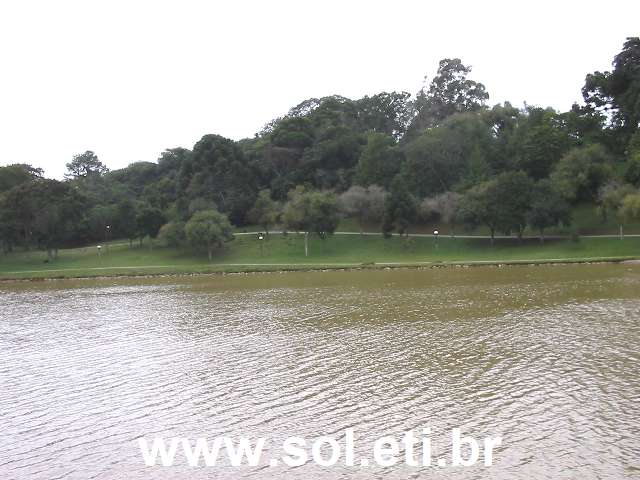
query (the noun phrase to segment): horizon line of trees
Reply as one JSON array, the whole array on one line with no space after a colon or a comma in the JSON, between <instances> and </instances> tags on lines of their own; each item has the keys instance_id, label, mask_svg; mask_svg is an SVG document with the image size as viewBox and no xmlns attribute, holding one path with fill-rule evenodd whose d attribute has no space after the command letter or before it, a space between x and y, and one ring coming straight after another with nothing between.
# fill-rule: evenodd
<instances>
[{"instance_id":1,"label":"horizon line of trees","mask_svg":"<svg viewBox=\"0 0 640 480\"><path fill-rule=\"evenodd\" d=\"M496 232L514 233L521 238L527 227L539 232L543 240L545 228L569 224L572 204L592 202L602 218L618 217L620 224L640 217L640 37L629 37L613 61L611 71L588 73L582 90L584 102L565 112L527 105L518 109L507 102L489 107L486 86L468 77L472 70L459 59L441 59L436 76L414 96L406 92L385 92L355 100L339 96L307 99L267 125L253 137L236 142L214 134L204 135L191 149L176 148L163 151L157 162L138 162L110 172L92 150L73 156L63 182L45 178L42 171L22 163L0 168L0 251L9 251L16 247L45 249L54 261L58 248L112 238L137 239L162 237L169 245L189 245L207 252L211 259L214 251L232 238L232 225L260 224L267 233L274 225L323 238L334 232L341 215L354 218L361 227L375 223L386 236L393 232L404 234L418 221L439 221L462 228L486 227L493 237Z\"/></svg>"}]
</instances>

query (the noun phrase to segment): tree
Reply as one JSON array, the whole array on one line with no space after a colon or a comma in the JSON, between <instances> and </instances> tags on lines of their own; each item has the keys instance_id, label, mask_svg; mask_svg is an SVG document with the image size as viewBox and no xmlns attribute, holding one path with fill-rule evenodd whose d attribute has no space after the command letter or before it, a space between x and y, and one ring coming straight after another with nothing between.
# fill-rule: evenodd
<instances>
[{"instance_id":1,"label":"tree","mask_svg":"<svg viewBox=\"0 0 640 480\"><path fill-rule=\"evenodd\" d=\"M269 235L269 231L271 228L278 220L280 213L278 206L271 198L270 190L266 189L259 192L253 207L249 212L248 215L249 220L259 225L264 229L267 236Z\"/></svg>"},{"instance_id":2,"label":"tree","mask_svg":"<svg viewBox=\"0 0 640 480\"><path fill-rule=\"evenodd\" d=\"M595 200L599 189L603 185L610 179L613 173L610 154L600 145L591 145L584 147L574 148L564 155L555 167L550 177L555 187L567 201L572 202L583 200Z\"/></svg>"},{"instance_id":3,"label":"tree","mask_svg":"<svg viewBox=\"0 0 640 480\"><path fill-rule=\"evenodd\" d=\"M362 125L362 129L384 134L398 140L404 135L413 116L413 108L410 99L411 95L407 92L383 92L370 97L366 96L356 102L359 120Z\"/></svg>"},{"instance_id":4,"label":"tree","mask_svg":"<svg viewBox=\"0 0 640 480\"><path fill-rule=\"evenodd\" d=\"M342 213L349 217L356 219L359 225L361 234L363 233L365 224L381 222L384 214L384 205L386 193L383 188L376 185L372 185L366 188L358 185L354 185L344 192L338 197L338 204Z\"/></svg>"},{"instance_id":5,"label":"tree","mask_svg":"<svg viewBox=\"0 0 640 480\"><path fill-rule=\"evenodd\" d=\"M531 178L523 172L504 172L496 177L495 189L491 191L491 200L494 204L498 218L498 226L503 232L508 233L515 231L519 239L522 239L523 232L527 225L526 216L531 201L533 188L533 182Z\"/></svg>"},{"instance_id":6,"label":"tree","mask_svg":"<svg viewBox=\"0 0 640 480\"><path fill-rule=\"evenodd\" d=\"M625 221L625 217L622 211L623 201L628 195L636 193L636 189L632 186L628 184L621 184L616 181L611 181L599 189L598 197L598 206L597 211L605 221L612 214L618 221L620 239L623 239L623 225Z\"/></svg>"},{"instance_id":7,"label":"tree","mask_svg":"<svg viewBox=\"0 0 640 480\"><path fill-rule=\"evenodd\" d=\"M246 214L254 203L256 188L254 175L240 147L236 142L218 135L204 135L194 146L192 154L183 158L177 181L178 185L177 194L183 205L181 211L183 217L187 218L186 206L194 199L201 198L214 202L217 210L228 215L231 221L240 225L246 222Z\"/></svg>"},{"instance_id":8,"label":"tree","mask_svg":"<svg viewBox=\"0 0 640 480\"><path fill-rule=\"evenodd\" d=\"M489 158L491 157L493 141L489 125L478 115L467 113L452 116L437 127L431 128L404 147L406 158L402 168L402 173L408 184L411 193L419 197L426 197L453 189L460 185L473 185L485 180L490 174Z\"/></svg>"},{"instance_id":9,"label":"tree","mask_svg":"<svg viewBox=\"0 0 640 480\"><path fill-rule=\"evenodd\" d=\"M481 110L489 96L483 84L469 79L466 77L471 71L471 67L467 67L457 58L451 59L445 58L439 62L437 73L431 82L428 88L424 87L418 94L415 104L417 112L410 128L413 132L418 133L423 130L437 125L452 114Z\"/></svg>"},{"instance_id":10,"label":"tree","mask_svg":"<svg viewBox=\"0 0 640 480\"><path fill-rule=\"evenodd\" d=\"M370 185L380 185L388 187L392 178L399 172L404 157L401 150L397 146L393 138L383 133L372 132L367 135L367 142L360 154L356 168L356 180L361 184L365 186Z\"/></svg>"},{"instance_id":11,"label":"tree","mask_svg":"<svg viewBox=\"0 0 640 480\"><path fill-rule=\"evenodd\" d=\"M72 179L98 177L108 172L108 168L100 161L95 153L89 150L81 154L74 155L74 156L71 162L66 164L68 172L64 177L68 179Z\"/></svg>"},{"instance_id":12,"label":"tree","mask_svg":"<svg viewBox=\"0 0 640 480\"><path fill-rule=\"evenodd\" d=\"M640 193L634 193L626 196L623 200L621 210L621 215L627 222L632 221L636 221L640 220Z\"/></svg>"},{"instance_id":13,"label":"tree","mask_svg":"<svg viewBox=\"0 0 640 480\"><path fill-rule=\"evenodd\" d=\"M474 228L480 225L486 225L490 231L492 246L494 243L495 233L497 229L507 234L515 231L520 240L527 224L527 214L531 200L531 194L533 187L533 181L523 172L505 172L493 179L470 189L463 198L460 204L458 215L459 220L468 226Z\"/></svg>"},{"instance_id":14,"label":"tree","mask_svg":"<svg viewBox=\"0 0 640 480\"><path fill-rule=\"evenodd\" d=\"M0 193L5 192L16 186L43 176L43 169L33 167L27 164L14 164L3 167L0 167Z\"/></svg>"},{"instance_id":15,"label":"tree","mask_svg":"<svg viewBox=\"0 0 640 480\"><path fill-rule=\"evenodd\" d=\"M458 209L457 216L457 222L463 224L469 228L474 229L481 225L487 226L490 231L490 242L493 247L495 240L495 233L499 225L499 217L496 211L497 205L492 201L493 193L496 188L496 180L494 179L475 186L468 190L461 199Z\"/></svg>"},{"instance_id":16,"label":"tree","mask_svg":"<svg viewBox=\"0 0 640 480\"><path fill-rule=\"evenodd\" d=\"M106 240L107 234L107 230L111 230L113 228L117 213L117 207L112 204L99 204L96 205L88 211L86 220L89 228L89 233L92 239L99 240Z\"/></svg>"},{"instance_id":17,"label":"tree","mask_svg":"<svg viewBox=\"0 0 640 480\"><path fill-rule=\"evenodd\" d=\"M583 97L587 105L594 110L604 111L610 119L611 126L621 134L619 144L626 145L630 137L637 131L640 124L640 37L628 37L624 43L622 51L614 57L613 71L595 72L586 76L585 84L582 90Z\"/></svg>"},{"instance_id":18,"label":"tree","mask_svg":"<svg viewBox=\"0 0 640 480\"><path fill-rule=\"evenodd\" d=\"M77 236L86 202L84 198L77 190L67 183L48 179L39 178L23 183L6 192L2 205L3 215L6 225L11 225L16 237L20 233L27 247L34 242L46 249L49 260L54 260L58 248L71 241Z\"/></svg>"},{"instance_id":19,"label":"tree","mask_svg":"<svg viewBox=\"0 0 640 480\"><path fill-rule=\"evenodd\" d=\"M206 248L209 260L211 263L214 247L222 247L223 243L233 239L233 230L227 216L215 210L203 210L195 213L187 223L184 228L187 241L196 248Z\"/></svg>"},{"instance_id":20,"label":"tree","mask_svg":"<svg viewBox=\"0 0 640 480\"><path fill-rule=\"evenodd\" d=\"M140 245L144 237L148 236L150 240L150 247L153 248L153 239L157 236L162 225L166 222L166 218L160 209L144 203L137 211L136 218L137 231L140 239Z\"/></svg>"},{"instance_id":21,"label":"tree","mask_svg":"<svg viewBox=\"0 0 640 480\"><path fill-rule=\"evenodd\" d=\"M627 157L627 163L625 168L624 177L627 182L640 187L640 130L635 133L629 143Z\"/></svg>"},{"instance_id":22,"label":"tree","mask_svg":"<svg viewBox=\"0 0 640 480\"><path fill-rule=\"evenodd\" d=\"M462 195L456 192L448 191L430 198L425 198L419 208L421 217L425 220L428 221L435 217L446 224L450 225L452 235Z\"/></svg>"},{"instance_id":23,"label":"tree","mask_svg":"<svg viewBox=\"0 0 640 480\"><path fill-rule=\"evenodd\" d=\"M338 214L337 201L335 195L329 192L313 191L307 191L302 187L298 187L289 193L289 199L284 208L283 215L283 220L286 228L298 232L304 232L304 236L305 256L308 256L308 239L311 234L317 234L321 239L325 239L327 235L333 234L338 224L339 219Z\"/></svg>"},{"instance_id":24,"label":"tree","mask_svg":"<svg viewBox=\"0 0 640 480\"><path fill-rule=\"evenodd\" d=\"M132 200L128 198L124 198L120 202L116 204L116 208L115 217L113 223L114 236L118 238L127 238L130 242L130 247L133 240L138 234L138 230L136 206Z\"/></svg>"},{"instance_id":25,"label":"tree","mask_svg":"<svg viewBox=\"0 0 640 480\"><path fill-rule=\"evenodd\" d=\"M385 197L384 212L382 231L385 236L390 236L392 231L395 230L401 235L407 233L408 227L417 219L417 203L415 199L408 189L405 181L401 176L397 176L392 182L389 194Z\"/></svg>"},{"instance_id":26,"label":"tree","mask_svg":"<svg viewBox=\"0 0 640 480\"><path fill-rule=\"evenodd\" d=\"M555 226L561 223L565 225L569 225L571 217L569 205L553 187L551 183L547 180L542 180L535 186L530 206L526 216L529 225L540 232L540 242L544 243L544 229Z\"/></svg>"},{"instance_id":27,"label":"tree","mask_svg":"<svg viewBox=\"0 0 640 480\"><path fill-rule=\"evenodd\" d=\"M553 167L560 159L575 143L571 138L562 116L550 108L545 109L532 107L527 107L527 115L523 117L512 139L511 147L514 153L515 167L525 172L536 180L547 178Z\"/></svg>"},{"instance_id":28,"label":"tree","mask_svg":"<svg viewBox=\"0 0 640 480\"><path fill-rule=\"evenodd\" d=\"M158 238L162 239L167 246L173 247L177 247L181 245L185 242L186 238L185 231L185 223L177 221L172 221L162 226L158 234Z\"/></svg>"}]
</instances>

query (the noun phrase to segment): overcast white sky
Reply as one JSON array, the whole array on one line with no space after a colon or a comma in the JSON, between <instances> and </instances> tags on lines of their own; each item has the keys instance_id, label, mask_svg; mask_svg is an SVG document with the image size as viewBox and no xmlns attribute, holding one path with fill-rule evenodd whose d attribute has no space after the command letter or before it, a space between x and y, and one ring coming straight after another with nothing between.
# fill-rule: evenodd
<instances>
[{"instance_id":1,"label":"overcast white sky","mask_svg":"<svg viewBox=\"0 0 640 480\"><path fill-rule=\"evenodd\" d=\"M73 154L92 149L112 170L140 160L154 161L163 149L179 146L190 148L204 133L216 133L235 139L250 137L264 125L304 99L334 94L355 98L382 91L403 90L416 93L425 74L431 78L441 57L459 57L474 69L471 77L486 84L492 104L507 100L565 109L578 99L586 72L607 69L627 36L640 34L640 1L401 1L281 1L103 0L0 0L0 164L29 163L44 168L47 175L60 178Z\"/></svg>"}]
</instances>

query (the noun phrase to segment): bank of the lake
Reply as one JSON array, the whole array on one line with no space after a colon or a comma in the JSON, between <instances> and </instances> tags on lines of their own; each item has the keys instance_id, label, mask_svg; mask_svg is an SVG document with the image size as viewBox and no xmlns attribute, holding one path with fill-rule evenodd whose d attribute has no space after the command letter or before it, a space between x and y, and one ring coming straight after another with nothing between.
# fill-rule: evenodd
<instances>
[{"instance_id":1,"label":"bank of the lake","mask_svg":"<svg viewBox=\"0 0 640 480\"><path fill-rule=\"evenodd\" d=\"M304 256L303 236L295 234L273 234L266 240L259 241L255 235L240 235L217 252L212 262L208 262L205 254L187 249L130 245L126 242L116 242L103 246L100 256L95 246L61 250L54 262L46 262L46 254L40 251L18 252L0 257L0 279L58 278L238 272L357 268L378 268L465 264L554 263L620 261L640 258L640 237L628 237L623 239L609 238L549 239L542 244L536 239L526 239L521 243L514 239L497 239L493 247L487 238L439 238L437 242L431 237L385 238L379 236L335 235L325 240L314 238L310 239L309 257Z\"/></svg>"}]
</instances>

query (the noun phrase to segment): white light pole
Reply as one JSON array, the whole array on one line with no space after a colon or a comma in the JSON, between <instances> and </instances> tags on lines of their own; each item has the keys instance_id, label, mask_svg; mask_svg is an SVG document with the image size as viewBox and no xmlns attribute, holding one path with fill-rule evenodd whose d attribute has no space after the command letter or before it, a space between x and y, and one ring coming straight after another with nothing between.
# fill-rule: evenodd
<instances>
[{"instance_id":1,"label":"white light pole","mask_svg":"<svg viewBox=\"0 0 640 480\"><path fill-rule=\"evenodd\" d=\"M434 230L433 232L435 244L435 247L438 248L438 244L439 232L438 230Z\"/></svg>"},{"instance_id":2,"label":"white light pole","mask_svg":"<svg viewBox=\"0 0 640 480\"><path fill-rule=\"evenodd\" d=\"M259 233L258 239L259 241L261 256L263 256L263 245L264 237L262 233Z\"/></svg>"}]
</instances>

